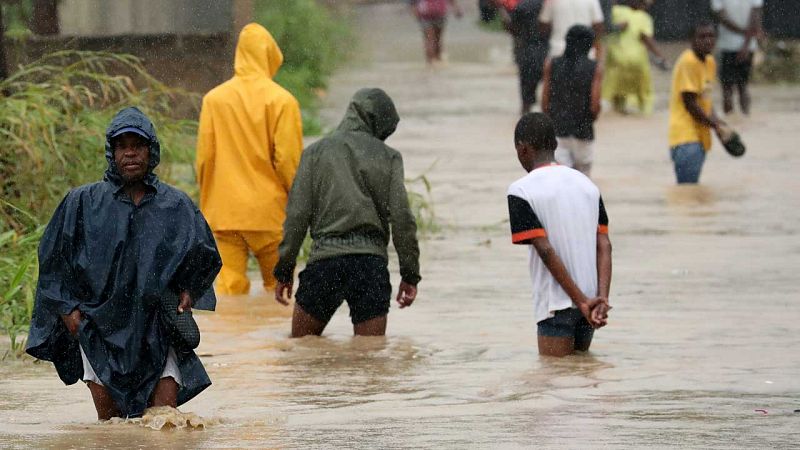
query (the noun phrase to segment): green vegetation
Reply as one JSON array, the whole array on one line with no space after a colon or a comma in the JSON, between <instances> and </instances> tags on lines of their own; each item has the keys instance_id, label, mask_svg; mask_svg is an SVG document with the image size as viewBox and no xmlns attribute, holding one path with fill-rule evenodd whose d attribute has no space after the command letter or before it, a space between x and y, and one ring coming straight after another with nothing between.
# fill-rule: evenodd
<instances>
[{"instance_id":1,"label":"green vegetation","mask_svg":"<svg viewBox=\"0 0 800 450\"><path fill-rule=\"evenodd\" d=\"M406 182L410 208L416 219L418 231L423 236L440 231L440 226L436 217L432 200L432 186L427 176L427 170L426 172L412 179L407 179ZM421 192L416 189L417 185L422 185L423 189Z\"/></svg>"},{"instance_id":2,"label":"green vegetation","mask_svg":"<svg viewBox=\"0 0 800 450\"><path fill-rule=\"evenodd\" d=\"M36 226L37 220L29 215L19 212L19 216L25 217L25 223L22 231L10 230L0 233L0 331L10 338L10 349L3 355L2 360L9 355L19 357L24 351L24 340L18 340L18 336L26 332L32 312L37 261L36 256L37 246L44 228ZM14 209L7 202L1 202L4 207Z\"/></svg>"},{"instance_id":3,"label":"green vegetation","mask_svg":"<svg viewBox=\"0 0 800 450\"><path fill-rule=\"evenodd\" d=\"M304 113L303 117L304 133L308 135L321 135L322 127L317 116L321 97L324 93L330 77L339 64L346 60L355 40L342 14L320 5L317 0L256 0L255 5L255 20L267 28L279 44L284 55L284 64L276 76L276 81L292 93L299 101Z\"/></svg>"},{"instance_id":4,"label":"green vegetation","mask_svg":"<svg viewBox=\"0 0 800 450\"><path fill-rule=\"evenodd\" d=\"M759 81L776 83L777 82L783 82L796 83L800 82L800 43L793 41L770 41L764 52L764 60L756 69L756 79Z\"/></svg>"},{"instance_id":5,"label":"green vegetation","mask_svg":"<svg viewBox=\"0 0 800 450\"><path fill-rule=\"evenodd\" d=\"M3 9L3 20L6 32L6 37L13 38L30 35L31 33L28 27L28 23L33 15L33 2L30 0L18 0L10 2L4 1L0 1L0 5Z\"/></svg>"}]
</instances>

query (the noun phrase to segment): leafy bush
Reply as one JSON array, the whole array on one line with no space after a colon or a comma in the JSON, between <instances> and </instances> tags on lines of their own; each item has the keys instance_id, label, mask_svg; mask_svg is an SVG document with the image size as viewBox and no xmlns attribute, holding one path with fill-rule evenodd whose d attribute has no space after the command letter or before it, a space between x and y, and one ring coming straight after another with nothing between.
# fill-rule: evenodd
<instances>
[{"instance_id":1,"label":"leafy bush","mask_svg":"<svg viewBox=\"0 0 800 450\"><path fill-rule=\"evenodd\" d=\"M340 63L348 57L348 52L353 46L354 38L347 23L341 15L320 4L315 0L256 0L255 5L255 20L266 27L277 41L284 55L284 64L276 76L276 81L295 95L304 111L304 131L306 135L318 134L322 131L315 114L318 112L320 94L326 89L329 78Z\"/></svg>"}]
</instances>

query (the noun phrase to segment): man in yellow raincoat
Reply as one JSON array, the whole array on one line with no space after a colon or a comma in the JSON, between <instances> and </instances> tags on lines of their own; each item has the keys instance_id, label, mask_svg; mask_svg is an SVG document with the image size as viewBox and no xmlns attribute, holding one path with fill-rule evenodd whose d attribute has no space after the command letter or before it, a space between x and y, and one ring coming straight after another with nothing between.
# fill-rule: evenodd
<instances>
[{"instance_id":1,"label":"man in yellow raincoat","mask_svg":"<svg viewBox=\"0 0 800 450\"><path fill-rule=\"evenodd\" d=\"M248 294L250 285L246 272L248 256L251 251L258 260L265 290L274 290L276 282L272 273L278 258L278 246L281 240L287 199L302 152L302 124L299 104L291 94L272 80L283 61L283 55L271 34L262 26L252 23L241 30L235 54L235 74L231 79L214 88L203 98L198 134L196 168L200 193L200 207L214 233L223 264L217 283L217 291L222 294Z\"/></svg>"}]
</instances>

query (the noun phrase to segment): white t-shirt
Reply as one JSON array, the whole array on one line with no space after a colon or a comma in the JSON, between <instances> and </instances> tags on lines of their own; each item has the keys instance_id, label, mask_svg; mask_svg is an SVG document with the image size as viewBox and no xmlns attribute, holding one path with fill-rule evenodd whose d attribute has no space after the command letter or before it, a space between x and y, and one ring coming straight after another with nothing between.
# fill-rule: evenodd
<instances>
[{"instance_id":1,"label":"white t-shirt","mask_svg":"<svg viewBox=\"0 0 800 450\"><path fill-rule=\"evenodd\" d=\"M604 18L601 6L598 0L546 0L539 15L539 21L543 23L547 23L552 25L552 31L550 37L550 56L559 56L563 54L566 45L565 41L566 35L570 27L574 25L583 25L591 27L593 24L602 23Z\"/></svg>"},{"instance_id":2,"label":"white t-shirt","mask_svg":"<svg viewBox=\"0 0 800 450\"><path fill-rule=\"evenodd\" d=\"M763 8L763 0L712 0L712 7L714 11L720 11L724 9L727 15L734 24L746 29L750 21L750 16L753 8ZM717 46L721 51L730 52L737 52L741 49L745 42L745 36L737 33L720 24ZM750 50L754 52L757 48L757 43L755 39L751 39Z\"/></svg>"},{"instance_id":3,"label":"white t-shirt","mask_svg":"<svg viewBox=\"0 0 800 450\"><path fill-rule=\"evenodd\" d=\"M537 323L553 316L556 311L575 307L572 301L546 267L531 243L534 238L546 236L580 290L589 298L597 296L597 233L608 233L608 220L599 190L588 178L580 172L565 166L555 164L538 168L512 184L508 190L508 200L512 239L515 244L529 245L529 265L532 282L535 319Z\"/></svg>"}]
</instances>

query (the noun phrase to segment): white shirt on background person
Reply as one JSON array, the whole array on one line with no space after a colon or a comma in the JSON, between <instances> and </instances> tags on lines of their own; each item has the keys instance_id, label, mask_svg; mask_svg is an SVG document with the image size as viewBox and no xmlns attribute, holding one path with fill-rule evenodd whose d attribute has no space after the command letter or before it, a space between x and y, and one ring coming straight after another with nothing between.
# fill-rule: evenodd
<instances>
[{"instance_id":1,"label":"white shirt on background person","mask_svg":"<svg viewBox=\"0 0 800 450\"><path fill-rule=\"evenodd\" d=\"M594 24L603 23L604 18L601 6L599 0L546 0L539 15L539 22L551 24L552 28L550 39L550 56L560 56L564 51L566 45L565 40L569 28L575 25L584 25L590 27Z\"/></svg>"},{"instance_id":2,"label":"white shirt on background person","mask_svg":"<svg viewBox=\"0 0 800 450\"><path fill-rule=\"evenodd\" d=\"M727 17L735 24L743 28L747 28L750 21L750 16L753 8L763 8L763 0L712 0L712 9L716 12L725 10ZM720 51L727 52L739 52L745 43L745 36L737 33L720 24L717 46ZM754 52L757 48L757 43L755 39L751 39L750 46L750 50Z\"/></svg>"}]
</instances>

